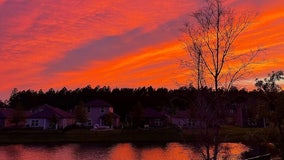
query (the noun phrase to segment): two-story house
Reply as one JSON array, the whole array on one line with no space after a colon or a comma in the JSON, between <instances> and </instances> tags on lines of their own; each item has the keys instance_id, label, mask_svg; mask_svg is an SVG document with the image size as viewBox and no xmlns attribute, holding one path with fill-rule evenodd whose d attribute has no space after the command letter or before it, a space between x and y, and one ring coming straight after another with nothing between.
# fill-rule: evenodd
<instances>
[{"instance_id":1,"label":"two-story house","mask_svg":"<svg viewBox=\"0 0 284 160\"><path fill-rule=\"evenodd\" d=\"M120 123L120 116L113 112L113 107L108 103L102 100L94 100L89 102L84 105L85 107L86 108L88 121L86 125L89 126L100 128L100 127L109 126L110 128L115 127L119 127Z\"/></svg>"}]
</instances>

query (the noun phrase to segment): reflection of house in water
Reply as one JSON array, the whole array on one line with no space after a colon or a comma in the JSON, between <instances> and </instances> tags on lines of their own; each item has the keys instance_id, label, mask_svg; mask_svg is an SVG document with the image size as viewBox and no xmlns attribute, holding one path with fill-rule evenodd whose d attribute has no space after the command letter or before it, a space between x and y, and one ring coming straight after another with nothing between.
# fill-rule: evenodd
<instances>
[{"instance_id":1,"label":"reflection of house in water","mask_svg":"<svg viewBox=\"0 0 284 160\"><path fill-rule=\"evenodd\" d=\"M95 100L87 103L83 106L86 108L88 121L86 124L87 126L98 127L108 126L111 127L119 127L120 123L120 117L118 114L114 113L113 108L110 104L102 100Z\"/></svg>"}]
</instances>

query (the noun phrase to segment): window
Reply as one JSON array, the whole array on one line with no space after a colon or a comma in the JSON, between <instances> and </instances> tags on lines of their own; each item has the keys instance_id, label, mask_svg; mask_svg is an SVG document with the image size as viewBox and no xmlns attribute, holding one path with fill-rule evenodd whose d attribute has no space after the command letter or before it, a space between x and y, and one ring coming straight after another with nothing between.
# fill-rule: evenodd
<instances>
[{"instance_id":1,"label":"window","mask_svg":"<svg viewBox=\"0 0 284 160\"><path fill-rule=\"evenodd\" d=\"M160 119L155 119L154 122L155 126L161 126L161 122Z\"/></svg>"},{"instance_id":2,"label":"window","mask_svg":"<svg viewBox=\"0 0 284 160\"><path fill-rule=\"evenodd\" d=\"M188 119L188 123L190 127L194 127L195 125L195 121L191 119Z\"/></svg>"},{"instance_id":3,"label":"window","mask_svg":"<svg viewBox=\"0 0 284 160\"><path fill-rule=\"evenodd\" d=\"M105 108L104 110L104 107L101 107L101 112L104 112Z\"/></svg>"},{"instance_id":4,"label":"window","mask_svg":"<svg viewBox=\"0 0 284 160\"><path fill-rule=\"evenodd\" d=\"M90 120L88 120L87 123L88 126L92 126L92 121Z\"/></svg>"},{"instance_id":5,"label":"window","mask_svg":"<svg viewBox=\"0 0 284 160\"><path fill-rule=\"evenodd\" d=\"M257 124L256 119L250 118L248 118L248 125L251 126L256 126Z\"/></svg>"},{"instance_id":6,"label":"window","mask_svg":"<svg viewBox=\"0 0 284 160\"><path fill-rule=\"evenodd\" d=\"M87 107L87 112L90 112L91 108L92 107Z\"/></svg>"},{"instance_id":7,"label":"window","mask_svg":"<svg viewBox=\"0 0 284 160\"><path fill-rule=\"evenodd\" d=\"M39 120L32 120L31 123L31 127L39 127Z\"/></svg>"}]
</instances>

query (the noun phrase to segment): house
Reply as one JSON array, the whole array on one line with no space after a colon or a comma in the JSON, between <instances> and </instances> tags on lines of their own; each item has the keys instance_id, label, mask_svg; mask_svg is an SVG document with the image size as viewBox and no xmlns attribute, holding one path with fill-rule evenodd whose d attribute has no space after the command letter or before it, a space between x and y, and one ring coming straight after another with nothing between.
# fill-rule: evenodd
<instances>
[{"instance_id":1,"label":"house","mask_svg":"<svg viewBox=\"0 0 284 160\"><path fill-rule=\"evenodd\" d=\"M35 108L35 109L31 111L30 115L27 116L26 121L26 127L36 128L51 129L62 129L66 127L67 126L74 124L74 116L70 113L55 107L45 104Z\"/></svg>"},{"instance_id":2,"label":"house","mask_svg":"<svg viewBox=\"0 0 284 160\"><path fill-rule=\"evenodd\" d=\"M197 123L194 119L190 118L193 116L190 115L190 111L186 110L181 110L175 113L176 114L171 115L171 123L174 125L179 127L180 128L195 128L197 127Z\"/></svg>"},{"instance_id":3,"label":"house","mask_svg":"<svg viewBox=\"0 0 284 160\"><path fill-rule=\"evenodd\" d=\"M0 128L18 127L24 127L25 125L25 117L26 117L28 113L23 110L8 108L0 108Z\"/></svg>"},{"instance_id":4,"label":"house","mask_svg":"<svg viewBox=\"0 0 284 160\"><path fill-rule=\"evenodd\" d=\"M256 120L254 111L252 111L251 107L250 107L243 105L231 104L233 105L228 106L226 110L226 115L224 119L225 121L224 123L227 125L234 125L242 127L265 127L267 124L265 118L259 118L257 119Z\"/></svg>"},{"instance_id":5,"label":"house","mask_svg":"<svg viewBox=\"0 0 284 160\"><path fill-rule=\"evenodd\" d=\"M128 116L131 122L132 126L137 126L146 128L150 127L152 128L165 127L167 126L169 122L169 118L164 112L160 112L151 108L146 108L142 110L141 113L138 114L134 112L131 112Z\"/></svg>"},{"instance_id":6,"label":"house","mask_svg":"<svg viewBox=\"0 0 284 160\"><path fill-rule=\"evenodd\" d=\"M11 121L14 113L14 109L8 108L1 108L0 111L0 128L4 128L13 126L14 125Z\"/></svg>"},{"instance_id":7,"label":"house","mask_svg":"<svg viewBox=\"0 0 284 160\"><path fill-rule=\"evenodd\" d=\"M224 120L226 125L231 125L242 126L244 125L244 121L243 123L245 117L244 117L243 113L244 109L242 105L234 104L230 104L232 105L227 106L225 110L225 116Z\"/></svg>"},{"instance_id":8,"label":"house","mask_svg":"<svg viewBox=\"0 0 284 160\"><path fill-rule=\"evenodd\" d=\"M107 126L111 128L114 127L119 127L120 125L120 117L118 114L114 113L113 108L110 104L102 100L97 100L99 99L88 102L84 106L87 111L87 116L88 122L85 124L88 126L100 128L101 127L105 127Z\"/></svg>"},{"instance_id":9,"label":"house","mask_svg":"<svg viewBox=\"0 0 284 160\"><path fill-rule=\"evenodd\" d=\"M256 114L254 110L254 108L257 108L255 107L250 107L246 106L242 108L241 109L241 115L242 123L242 127L265 127L270 124L269 123L264 117L258 117L257 119Z\"/></svg>"}]
</instances>

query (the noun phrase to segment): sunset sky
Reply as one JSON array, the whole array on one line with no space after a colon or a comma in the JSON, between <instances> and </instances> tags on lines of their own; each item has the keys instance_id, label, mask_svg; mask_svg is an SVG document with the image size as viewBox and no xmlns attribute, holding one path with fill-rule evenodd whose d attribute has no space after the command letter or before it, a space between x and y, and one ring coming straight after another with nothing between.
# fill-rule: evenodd
<instances>
[{"instance_id":1,"label":"sunset sky","mask_svg":"<svg viewBox=\"0 0 284 160\"><path fill-rule=\"evenodd\" d=\"M60 89L65 86L69 89L81 88L88 85L95 86L109 86L113 88L148 86L176 88L189 83L189 73L180 67L180 60L186 58L186 53L180 40L180 30L189 17L190 13L203 5L203 0L98 0L0 0L0 53L1 57L0 64L0 99L4 100L10 96L12 89L25 90L29 89L36 90L42 89L46 92L49 88ZM254 11L258 13L251 26L242 35L239 40L236 49L243 50L261 47L268 48L261 58L263 62L254 66L254 72L240 83L240 87L253 88L255 78L266 76L269 72L284 69L284 0L229 0L225 3L239 11Z\"/></svg>"}]
</instances>

